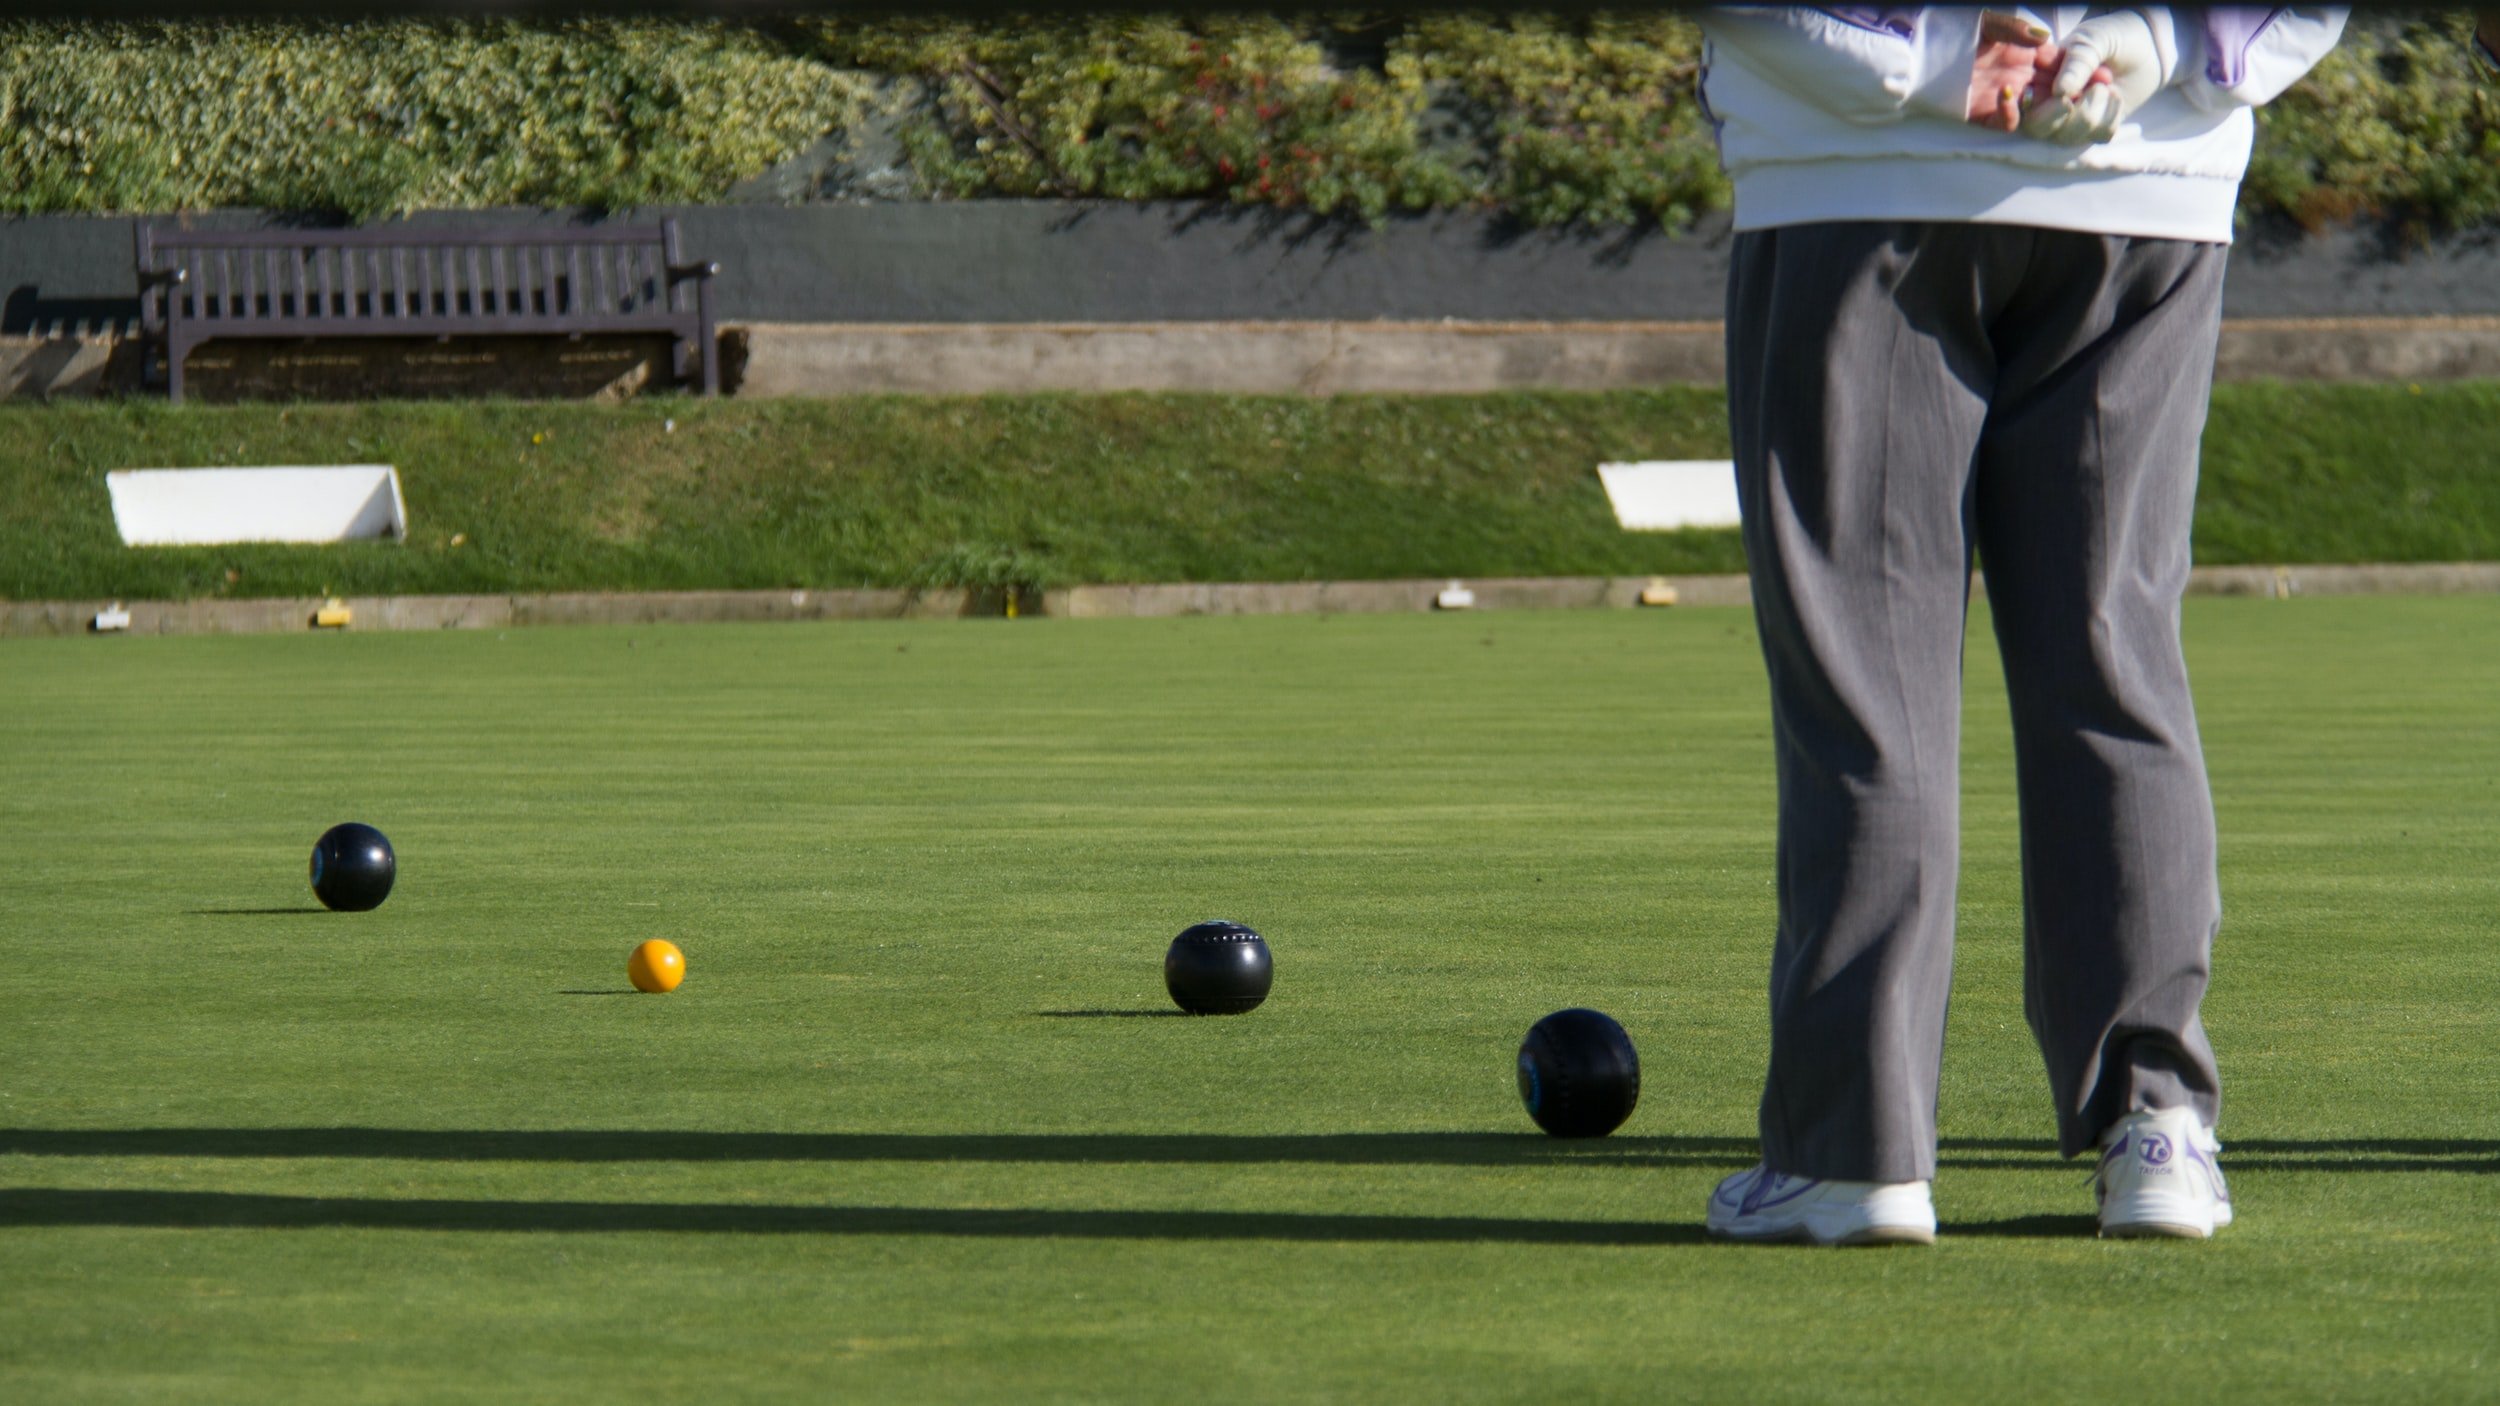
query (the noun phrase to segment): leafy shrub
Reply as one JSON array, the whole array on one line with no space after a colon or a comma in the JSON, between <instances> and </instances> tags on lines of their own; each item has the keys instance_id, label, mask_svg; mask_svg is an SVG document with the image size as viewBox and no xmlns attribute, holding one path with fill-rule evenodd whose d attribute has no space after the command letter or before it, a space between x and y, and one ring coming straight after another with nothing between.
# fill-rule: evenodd
<instances>
[{"instance_id":1,"label":"leafy shrub","mask_svg":"<svg viewBox=\"0 0 2500 1406\"><path fill-rule=\"evenodd\" d=\"M1422 19L1400 44L1423 75L1460 93L1489 151L1482 181L1491 200L1530 224L1658 222L1672 229L1729 200L1712 139L1692 92L1699 67L1700 35L1690 21L1676 14L1647 13L1624 16L1590 15L1570 22L1527 14L1500 21L1468 17Z\"/></svg>"},{"instance_id":2,"label":"leafy shrub","mask_svg":"<svg viewBox=\"0 0 2500 1406\"><path fill-rule=\"evenodd\" d=\"M0 26L0 210L170 210L225 205L370 216L421 207L609 205L710 202L828 137L889 121L919 195L1209 200L1376 221L1401 210L1496 208L1530 224L1656 222L1673 228L1728 200L1692 87L1699 33L1677 13L1324 16L792 19L763 24L659 21L299 24L9 22ZM2264 113L2241 211L2316 227L2357 217L2429 232L2500 224L2500 90L2478 82L2463 44L2463 15L2359 13L2342 48Z\"/></svg>"},{"instance_id":3,"label":"leafy shrub","mask_svg":"<svg viewBox=\"0 0 2500 1406\"><path fill-rule=\"evenodd\" d=\"M1207 198L1378 218L1388 212L1465 204L1480 197L1452 164L1424 150L1417 127L1425 96L1416 63L1399 57L1383 72L1340 72L1328 67L1314 38L1275 18L1220 18L1188 22L1107 16L1028 27L898 22L875 26L824 25L817 31L820 49L833 63L918 76L935 96L934 109L905 131L905 145L931 192L944 195L1097 196L1120 199Z\"/></svg>"},{"instance_id":4,"label":"leafy shrub","mask_svg":"<svg viewBox=\"0 0 2500 1406\"><path fill-rule=\"evenodd\" d=\"M2242 194L2242 213L2274 213L2312 230L2362 217L2388 221L2414 232L2453 230L2500 223L2500 86L2480 80L2465 46L2468 18L2464 15L2355 13L2344 42L2299 85L2259 112L2260 132Z\"/></svg>"},{"instance_id":5,"label":"leafy shrub","mask_svg":"<svg viewBox=\"0 0 2500 1406\"><path fill-rule=\"evenodd\" d=\"M651 23L93 24L15 21L0 27L0 208L15 210L169 210L242 205L366 217L424 206L624 204L706 200L850 119L865 86L740 26Z\"/></svg>"}]
</instances>

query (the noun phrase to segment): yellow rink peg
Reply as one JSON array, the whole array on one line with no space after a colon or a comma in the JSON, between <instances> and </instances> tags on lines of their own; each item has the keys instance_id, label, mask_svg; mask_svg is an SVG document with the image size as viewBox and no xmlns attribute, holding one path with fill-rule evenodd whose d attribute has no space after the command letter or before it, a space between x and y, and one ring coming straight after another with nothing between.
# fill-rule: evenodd
<instances>
[{"instance_id":1,"label":"yellow rink peg","mask_svg":"<svg viewBox=\"0 0 2500 1406\"><path fill-rule=\"evenodd\" d=\"M1673 606L1680 600L1677 588L1662 578L1654 578L1641 591L1638 598L1642 606Z\"/></svg>"},{"instance_id":2,"label":"yellow rink peg","mask_svg":"<svg viewBox=\"0 0 2500 1406\"><path fill-rule=\"evenodd\" d=\"M315 628L344 628L352 622L352 610L338 598L332 597L316 610L313 622Z\"/></svg>"},{"instance_id":3,"label":"yellow rink peg","mask_svg":"<svg viewBox=\"0 0 2500 1406\"><path fill-rule=\"evenodd\" d=\"M630 981L638 990L648 993L665 993L674 990L683 980L686 968L684 956L676 945L664 939L649 939L636 946L628 958L627 971Z\"/></svg>"}]
</instances>

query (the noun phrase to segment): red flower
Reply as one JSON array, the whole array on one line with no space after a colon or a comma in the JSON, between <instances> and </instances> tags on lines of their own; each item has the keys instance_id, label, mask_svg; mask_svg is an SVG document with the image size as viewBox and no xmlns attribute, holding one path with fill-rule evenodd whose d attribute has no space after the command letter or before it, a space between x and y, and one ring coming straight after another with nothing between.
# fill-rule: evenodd
<instances>
[{"instance_id":1,"label":"red flower","mask_svg":"<svg viewBox=\"0 0 2500 1406\"><path fill-rule=\"evenodd\" d=\"M1236 173L1237 169L1231 158L1218 158L1217 168L1220 175L1224 178L1230 180Z\"/></svg>"}]
</instances>

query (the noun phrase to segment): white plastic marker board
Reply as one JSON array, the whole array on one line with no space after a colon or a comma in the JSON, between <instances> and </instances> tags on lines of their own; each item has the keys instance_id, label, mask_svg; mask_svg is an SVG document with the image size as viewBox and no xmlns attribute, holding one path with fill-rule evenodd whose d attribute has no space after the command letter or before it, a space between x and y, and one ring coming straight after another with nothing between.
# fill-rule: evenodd
<instances>
[{"instance_id":1,"label":"white plastic marker board","mask_svg":"<svg viewBox=\"0 0 2500 1406\"><path fill-rule=\"evenodd\" d=\"M118 529L125 544L133 546L209 545L250 542L319 543L381 538L406 540L406 514L394 466L359 466L124 470L105 476Z\"/></svg>"},{"instance_id":2,"label":"white plastic marker board","mask_svg":"<svg viewBox=\"0 0 2500 1406\"><path fill-rule=\"evenodd\" d=\"M1740 521L1732 461L1651 461L1601 464L1597 469L1621 527L1634 531L1661 531L1688 528L1733 527Z\"/></svg>"}]
</instances>

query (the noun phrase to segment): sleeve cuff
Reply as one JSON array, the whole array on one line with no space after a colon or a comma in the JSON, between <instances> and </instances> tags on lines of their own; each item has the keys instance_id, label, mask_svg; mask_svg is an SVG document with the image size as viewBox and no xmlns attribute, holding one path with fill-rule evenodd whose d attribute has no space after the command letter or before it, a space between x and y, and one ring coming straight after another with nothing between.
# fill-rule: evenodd
<instances>
[{"instance_id":1,"label":"sleeve cuff","mask_svg":"<svg viewBox=\"0 0 2500 1406\"><path fill-rule=\"evenodd\" d=\"M1961 120L1967 115L1971 77L1979 39L1979 10L1974 7L1929 7L1922 17L1917 40L1918 81L1908 100L1909 107Z\"/></svg>"}]
</instances>

